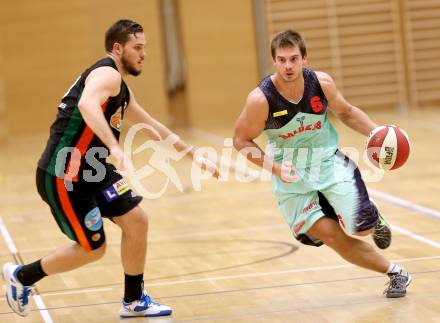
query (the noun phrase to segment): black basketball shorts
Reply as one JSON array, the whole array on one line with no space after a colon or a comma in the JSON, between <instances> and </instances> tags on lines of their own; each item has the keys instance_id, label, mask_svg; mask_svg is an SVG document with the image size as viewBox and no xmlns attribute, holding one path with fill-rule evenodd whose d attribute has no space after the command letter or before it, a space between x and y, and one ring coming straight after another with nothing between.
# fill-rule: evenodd
<instances>
[{"instance_id":1,"label":"black basketball shorts","mask_svg":"<svg viewBox=\"0 0 440 323\"><path fill-rule=\"evenodd\" d=\"M105 241L105 235L102 217L112 218L123 215L131 210L141 202L142 197L136 196L134 192L130 189L124 178L118 173L113 165L106 164L106 173L104 179L99 182L87 182L83 180L76 182L69 182L67 186L64 180L52 175L40 168L37 168L36 177L36 182L38 191L42 199L48 204L55 219L62 232L67 235L70 239L79 243L87 252L99 248Z\"/></svg>"}]
</instances>

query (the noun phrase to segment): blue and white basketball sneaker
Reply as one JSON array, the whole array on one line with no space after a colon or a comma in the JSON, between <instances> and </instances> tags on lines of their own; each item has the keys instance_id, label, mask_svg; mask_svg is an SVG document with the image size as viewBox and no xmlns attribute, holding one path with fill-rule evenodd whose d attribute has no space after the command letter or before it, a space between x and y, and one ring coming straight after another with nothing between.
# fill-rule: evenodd
<instances>
[{"instance_id":1,"label":"blue and white basketball sneaker","mask_svg":"<svg viewBox=\"0 0 440 323\"><path fill-rule=\"evenodd\" d=\"M139 317L145 317L166 316L171 314L172 312L171 308L169 307L155 302L143 291L141 299L128 303L122 300L121 308L119 312L120 317L124 318Z\"/></svg>"},{"instance_id":2,"label":"blue and white basketball sneaker","mask_svg":"<svg viewBox=\"0 0 440 323\"><path fill-rule=\"evenodd\" d=\"M35 286L24 286L17 278L16 274L22 266L13 264L9 262L4 264L2 274L7 286L6 299L9 305L13 311L21 316L27 316L29 313L29 296L31 289Z\"/></svg>"}]
</instances>

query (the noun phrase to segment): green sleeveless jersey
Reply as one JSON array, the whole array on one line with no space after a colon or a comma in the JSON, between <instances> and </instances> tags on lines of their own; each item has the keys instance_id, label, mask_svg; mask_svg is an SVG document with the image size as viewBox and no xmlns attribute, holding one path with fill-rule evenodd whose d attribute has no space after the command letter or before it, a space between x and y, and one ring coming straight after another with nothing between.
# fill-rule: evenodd
<instances>
[{"instance_id":1,"label":"green sleeveless jersey","mask_svg":"<svg viewBox=\"0 0 440 323\"><path fill-rule=\"evenodd\" d=\"M38 163L38 167L52 175L63 178L71 164L79 163L79 167L78 174L82 174L83 169L94 170L93 166L89 165L86 159L86 153L96 148L107 148L104 143L100 140L86 124L78 108L78 104L85 86L85 81L90 73L97 68L105 66L109 66L117 70L116 64L109 56L100 60L82 73L72 86L65 94L58 108L56 119L52 125L50 131L50 135L45 149ZM120 129L125 110L129 102L130 98L128 87L122 79L119 94L114 97L110 97L101 107L105 118L111 127L114 136L118 139L120 134ZM66 148L76 148L80 153L80 158L77 162L69 153L59 160L58 159L59 152ZM105 157L95 153L99 162L105 164ZM75 177L74 181L82 178Z\"/></svg>"}]
</instances>

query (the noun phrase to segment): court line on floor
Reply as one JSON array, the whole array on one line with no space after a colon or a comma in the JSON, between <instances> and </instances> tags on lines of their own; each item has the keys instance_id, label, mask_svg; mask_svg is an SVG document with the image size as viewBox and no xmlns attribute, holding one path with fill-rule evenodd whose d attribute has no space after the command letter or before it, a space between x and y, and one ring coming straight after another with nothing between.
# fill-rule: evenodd
<instances>
[{"instance_id":1,"label":"court line on floor","mask_svg":"<svg viewBox=\"0 0 440 323\"><path fill-rule=\"evenodd\" d=\"M433 209L422 206L391 195L386 193L381 192L373 189L368 189L370 195L374 197L403 208L423 214L438 220L440 220L440 212Z\"/></svg>"},{"instance_id":2,"label":"court line on floor","mask_svg":"<svg viewBox=\"0 0 440 323\"><path fill-rule=\"evenodd\" d=\"M360 301L342 302L330 304L311 306L289 306L285 308L277 308L266 311L244 312L243 311L232 313L228 313L228 315L212 315L198 316L190 318L173 319L173 322L185 322L216 321L228 321L238 319L245 319L253 317L263 318L269 316L273 317L278 314L297 313L307 312L328 309L352 307L361 306L383 304L389 304L390 300L386 298L382 299L376 299L364 301ZM440 295L433 295L429 296L414 297L411 299L426 300L438 299ZM406 318L412 318L410 314Z\"/></svg>"},{"instance_id":3,"label":"court line on floor","mask_svg":"<svg viewBox=\"0 0 440 323\"><path fill-rule=\"evenodd\" d=\"M343 264L345 265L322 266L313 267L296 269L292 269L279 271L252 273L233 275L218 276L202 278L183 280L164 282L150 283L146 282L144 286L153 287L171 285L175 285L192 283L197 282L203 282L207 281L210 282L215 281L237 279L246 278L262 277L267 276L273 276L296 273L327 271L331 270L349 268L357 268L357 266L350 264ZM424 257L408 259L390 260L393 262L400 262L398 263L414 261L427 260L440 259L440 256L432 256L428 257Z\"/></svg>"},{"instance_id":4,"label":"court line on floor","mask_svg":"<svg viewBox=\"0 0 440 323\"><path fill-rule=\"evenodd\" d=\"M324 280L308 282L275 285L255 287L243 288L232 290L225 290L187 294L167 296L157 298L158 300L175 299L179 299L189 297L196 297L229 293L234 293L275 288L282 288L299 286L310 285L335 283L371 279L378 279L384 277L376 275L377 276L365 276L342 279ZM96 306L118 304L118 301L106 301L108 302L82 304L65 306L59 306L47 308L49 310L57 310L88 307L92 306ZM308 308L300 307L292 309L289 305L289 309L296 312L301 309L306 310L313 310L318 308L337 307L348 305L361 305L368 302L362 302L332 304L315 307L313 306ZM413 272L413 275L429 274L434 273L439 273L440 270L430 270L432 271ZM427 299L439 297L438 293L430 296L420 296L415 298L422 299ZM391 300L385 298L383 299L378 299L377 302L390 302ZM0 312L0 315L4 314L8 314L11 312ZM187 320L193 320L192 318Z\"/></svg>"},{"instance_id":5,"label":"court line on floor","mask_svg":"<svg viewBox=\"0 0 440 323\"><path fill-rule=\"evenodd\" d=\"M193 233L195 232L173 235L167 234L166 238L156 237L149 237L148 239L149 243L170 242L180 242L179 239L189 238L193 239L199 237L210 237L216 235L239 234L249 232L254 232L271 230L275 230L279 229L288 231L288 226L282 222L278 224L264 225L243 228L220 230L215 230ZM44 248L32 248L21 250L21 253L48 252L55 249L52 247L46 247ZM108 242L106 247L120 247L120 242Z\"/></svg>"},{"instance_id":6,"label":"court line on floor","mask_svg":"<svg viewBox=\"0 0 440 323\"><path fill-rule=\"evenodd\" d=\"M15 260L19 259L18 252L18 251L14 242L10 234L2 217L0 215L0 231L9 249ZM53 323L53 321L48 311L44 302L39 294L33 294L32 296L37 307L45 323Z\"/></svg>"},{"instance_id":7,"label":"court line on floor","mask_svg":"<svg viewBox=\"0 0 440 323\"><path fill-rule=\"evenodd\" d=\"M373 197L394 205L404 208L429 217L439 221L440 218L440 212L433 209L428 208L396 197L388 194L371 189L368 189L369 194ZM411 231L405 229L395 225L391 225L392 230L397 232L408 237L423 243L427 244L436 248L440 248L440 243L424 237Z\"/></svg>"},{"instance_id":8,"label":"court line on floor","mask_svg":"<svg viewBox=\"0 0 440 323\"><path fill-rule=\"evenodd\" d=\"M323 266L276 271L257 273L251 273L235 275L216 276L201 278L182 280L168 281L153 283L148 283L148 281L144 283L144 287L155 287L175 285L190 284L195 283L237 279L270 276L275 276L296 273L302 273L316 271L314 272L336 270L347 268L358 268L357 266L350 264L345 264L343 265ZM115 287L103 287L101 288L86 288L71 290L51 292L43 292L42 295L47 296L54 296L76 294L95 292L104 292L116 289ZM440 259L440 255L438 256L432 256L412 258L407 258L391 260L392 262L401 263L405 263L419 261L423 261L436 260Z\"/></svg>"},{"instance_id":9,"label":"court line on floor","mask_svg":"<svg viewBox=\"0 0 440 323\"><path fill-rule=\"evenodd\" d=\"M215 230L199 232L195 232L173 235L167 234L166 238L162 238L159 236L155 237L152 233L153 237L149 237L149 243L174 242L180 242L179 239L183 239L187 238L191 239L201 237L206 237L222 235L231 235L244 233L251 232L266 231L271 230L288 230L288 226L284 223L278 224L264 225L242 228L231 229L221 230ZM31 248L19 250L21 254L32 253L37 253L48 252L54 250L54 247L44 247L40 248ZM403 235L407 235L411 234L413 237L419 234L411 233L408 231L394 226L399 233ZM107 242L107 246L110 248L115 247L119 248L121 242ZM439 231L431 231L427 233L438 233ZM437 242L432 242L434 246L437 246Z\"/></svg>"},{"instance_id":10,"label":"court line on floor","mask_svg":"<svg viewBox=\"0 0 440 323\"><path fill-rule=\"evenodd\" d=\"M396 226L395 225L391 225L392 230L395 231L399 232L401 234L409 237L424 243L427 244L428 244L436 248L440 248L440 243L434 241L426 238L413 232L412 232Z\"/></svg>"}]
</instances>

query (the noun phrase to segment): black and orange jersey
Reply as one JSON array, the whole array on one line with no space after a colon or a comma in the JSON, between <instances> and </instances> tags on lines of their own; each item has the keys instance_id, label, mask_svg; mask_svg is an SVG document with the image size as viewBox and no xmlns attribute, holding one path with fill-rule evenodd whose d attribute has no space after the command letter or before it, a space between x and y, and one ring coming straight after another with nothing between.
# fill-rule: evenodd
<instances>
[{"instance_id":1,"label":"black and orange jersey","mask_svg":"<svg viewBox=\"0 0 440 323\"><path fill-rule=\"evenodd\" d=\"M106 158L99 150L101 148L108 149L105 145L93 132L86 124L78 108L78 104L85 86L85 81L87 77L94 69L105 66L109 66L117 70L116 64L109 56L100 60L84 71L62 98L56 118L50 129L50 135L45 149L38 163L38 167L55 176L63 178L74 160L79 162L78 171L85 169L94 169L86 161L86 153L88 158L93 157L99 162L104 163ZM124 111L129 102L129 91L127 86L122 79L119 94L113 97L109 97L107 101L103 103L102 108L105 118L109 124L116 138L119 139L121 123L124 115ZM92 153L90 157L88 153Z\"/></svg>"}]
</instances>

